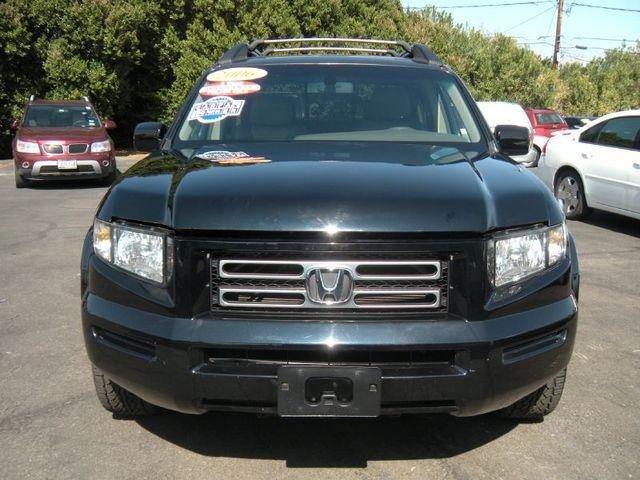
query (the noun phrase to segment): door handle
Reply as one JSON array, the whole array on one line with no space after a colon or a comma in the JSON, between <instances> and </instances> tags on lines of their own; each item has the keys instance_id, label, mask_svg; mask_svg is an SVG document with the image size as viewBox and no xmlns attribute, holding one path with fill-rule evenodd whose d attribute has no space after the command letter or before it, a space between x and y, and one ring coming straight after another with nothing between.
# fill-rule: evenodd
<instances>
[{"instance_id":1,"label":"door handle","mask_svg":"<svg viewBox=\"0 0 640 480\"><path fill-rule=\"evenodd\" d=\"M639 169L640 171L640 163L633 163L633 168L635 169Z\"/></svg>"}]
</instances>

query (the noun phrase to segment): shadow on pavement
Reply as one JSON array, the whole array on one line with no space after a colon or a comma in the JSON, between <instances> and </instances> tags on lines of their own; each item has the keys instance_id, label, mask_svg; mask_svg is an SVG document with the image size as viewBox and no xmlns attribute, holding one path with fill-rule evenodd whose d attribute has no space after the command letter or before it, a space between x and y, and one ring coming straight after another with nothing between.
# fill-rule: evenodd
<instances>
[{"instance_id":1,"label":"shadow on pavement","mask_svg":"<svg viewBox=\"0 0 640 480\"><path fill-rule=\"evenodd\" d=\"M109 187L105 180L99 179L77 179L56 180L31 180L26 188L36 190L40 189L44 190L82 189L103 188ZM122 173L118 168L117 173L118 178Z\"/></svg>"},{"instance_id":2,"label":"shadow on pavement","mask_svg":"<svg viewBox=\"0 0 640 480\"><path fill-rule=\"evenodd\" d=\"M159 416L136 419L137 423L146 430L176 445L204 456L284 460L289 468L347 467L352 468L365 468L369 460L391 460L432 459L452 457L479 447L507 433L517 426L516 422L500 419L488 415L469 418L459 418L447 415L429 415L393 417L383 417L376 419L285 419L277 417L259 417L250 414L210 413L200 416L167 413Z\"/></svg>"},{"instance_id":3,"label":"shadow on pavement","mask_svg":"<svg viewBox=\"0 0 640 480\"><path fill-rule=\"evenodd\" d=\"M78 180L66 180L62 181L57 181L35 182L30 183L25 189L38 190L57 190L84 189L107 188L106 184L102 183L98 180L86 180L82 181Z\"/></svg>"},{"instance_id":4,"label":"shadow on pavement","mask_svg":"<svg viewBox=\"0 0 640 480\"><path fill-rule=\"evenodd\" d=\"M584 220L583 222L597 227L604 228L620 233L640 238L640 220L612 213L599 211L595 211Z\"/></svg>"}]
</instances>

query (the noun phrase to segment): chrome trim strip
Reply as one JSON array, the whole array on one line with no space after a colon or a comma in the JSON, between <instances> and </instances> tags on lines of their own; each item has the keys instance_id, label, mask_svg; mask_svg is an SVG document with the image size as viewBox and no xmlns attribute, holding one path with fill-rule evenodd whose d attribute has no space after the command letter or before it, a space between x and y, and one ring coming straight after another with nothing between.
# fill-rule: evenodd
<instances>
[{"instance_id":1,"label":"chrome trim strip","mask_svg":"<svg viewBox=\"0 0 640 480\"><path fill-rule=\"evenodd\" d=\"M299 280L306 279L310 271L317 268L332 269L343 269L348 271L353 280L436 280L440 279L442 272L440 261L305 261L293 260L289 261L283 260L274 261L266 260L241 260L219 259L218 264L218 274L220 278L260 279L281 280ZM297 275L288 275L229 273L223 268L228 264L271 265L293 265L302 267L302 272ZM357 266L432 266L436 268L435 273L428 275L365 275L357 273Z\"/></svg>"},{"instance_id":2,"label":"chrome trim strip","mask_svg":"<svg viewBox=\"0 0 640 480\"><path fill-rule=\"evenodd\" d=\"M84 175L101 174L102 172L98 161L92 160L75 160L78 166L84 166L89 165L93 167L93 172L80 172L73 170L64 170L53 173L40 173L41 168L45 166L54 166L57 168L58 163L57 160L36 161L33 166L30 176L39 176L37 175L48 176L73 175Z\"/></svg>"},{"instance_id":3,"label":"chrome trim strip","mask_svg":"<svg viewBox=\"0 0 640 480\"><path fill-rule=\"evenodd\" d=\"M363 309L367 308L380 309L392 309L401 308L405 309L410 308L438 308L441 302L440 289L436 288L429 288L427 289L416 289L394 290L384 289L386 290L380 290L362 289L364 290L355 289L352 298L352 302L359 308ZM421 294L425 295L430 294L435 296L435 300L430 303L408 303L380 304L362 305L357 303L356 300L357 296L362 294L371 295L417 295Z\"/></svg>"},{"instance_id":4,"label":"chrome trim strip","mask_svg":"<svg viewBox=\"0 0 640 480\"><path fill-rule=\"evenodd\" d=\"M307 297L305 289L284 289L264 288L220 287L218 291L218 302L220 306L227 307L248 307L271 308L308 308L311 303ZM298 305L270 303L246 302L229 302L224 299L225 293L266 293L283 294L300 295L304 298L304 302ZM317 307L317 303L313 305Z\"/></svg>"},{"instance_id":5,"label":"chrome trim strip","mask_svg":"<svg viewBox=\"0 0 640 480\"><path fill-rule=\"evenodd\" d=\"M258 287L254 288L242 287L220 287L218 291L218 304L223 307L243 307L266 308L285 308L298 309L303 308L314 309L414 309L438 308L441 304L440 290L436 288L416 289L400 289L396 290L388 289L383 290L361 289L355 289L349 301L345 303L327 304L320 305L308 299L306 289L292 289L266 288ZM224 299L225 293L253 293L257 294L266 293L300 295L304 298L304 302L297 305L273 303L247 302L229 302ZM391 295L432 294L437 298L431 303L409 303L360 305L355 302L355 298L361 294L374 295Z\"/></svg>"}]
</instances>

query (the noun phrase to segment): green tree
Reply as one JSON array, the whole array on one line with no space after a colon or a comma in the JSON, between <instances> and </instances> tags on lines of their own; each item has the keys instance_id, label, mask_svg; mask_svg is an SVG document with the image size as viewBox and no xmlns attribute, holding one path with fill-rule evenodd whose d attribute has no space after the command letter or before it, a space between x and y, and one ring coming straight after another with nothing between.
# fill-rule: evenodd
<instances>
[{"instance_id":1,"label":"green tree","mask_svg":"<svg viewBox=\"0 0 640 480\"><path fill-rule=\"evenodd\" d=\"M325 37L397 38L426 43L462 77L478 100L510 100L529 106L546 106L573 114L601 114L617 110L640 107L640 45L608 51L585 65L567 63L557 71L551 69L549 61L518 45L512 38L500 34L493 36L454 22L450 14L431 8L418 12L403 11L400 0L4 0L0 5L0 156L5 157L8 152L11 119L20 115L29 94L51 98L65 98L89 95L101 114L113 118L120 125L114 136L120 145L129 144L134 123L155 118L169 122L197 78L232 44L257 38L290 37Z\"/></svg>"}]
</instances>

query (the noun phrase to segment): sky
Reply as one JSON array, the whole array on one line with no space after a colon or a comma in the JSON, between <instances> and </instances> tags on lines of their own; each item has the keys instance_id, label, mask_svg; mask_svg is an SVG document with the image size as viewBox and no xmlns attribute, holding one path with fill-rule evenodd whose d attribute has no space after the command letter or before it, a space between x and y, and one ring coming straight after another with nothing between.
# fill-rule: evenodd
<instances>
[{"instance_id":1,"label":"sky","mask_svg":"<svg viewBox=\"0 0 640 480\"><path fill-rule=\"evenodd\" d=\"M455 22L477 28L489 34L499 32L513 36L521 44L525 45L545 57L552 57L557 11L557 0L533 0L525 5L502 5L508 3L519 3L527 0L402 0L404 7L422 7L432 5L451 13ZM626 40L628 44L634 44L640 37L640 0L565 0L560 56L560 62L577 61L587 61L596 56L602 55L605 50L622 46L622 40ZM628 9L637 11L623 11L586 7L585 4L599 6ZM500 6L472 8L470 5L502 4Z\"/></svg>"}]
</instances>

